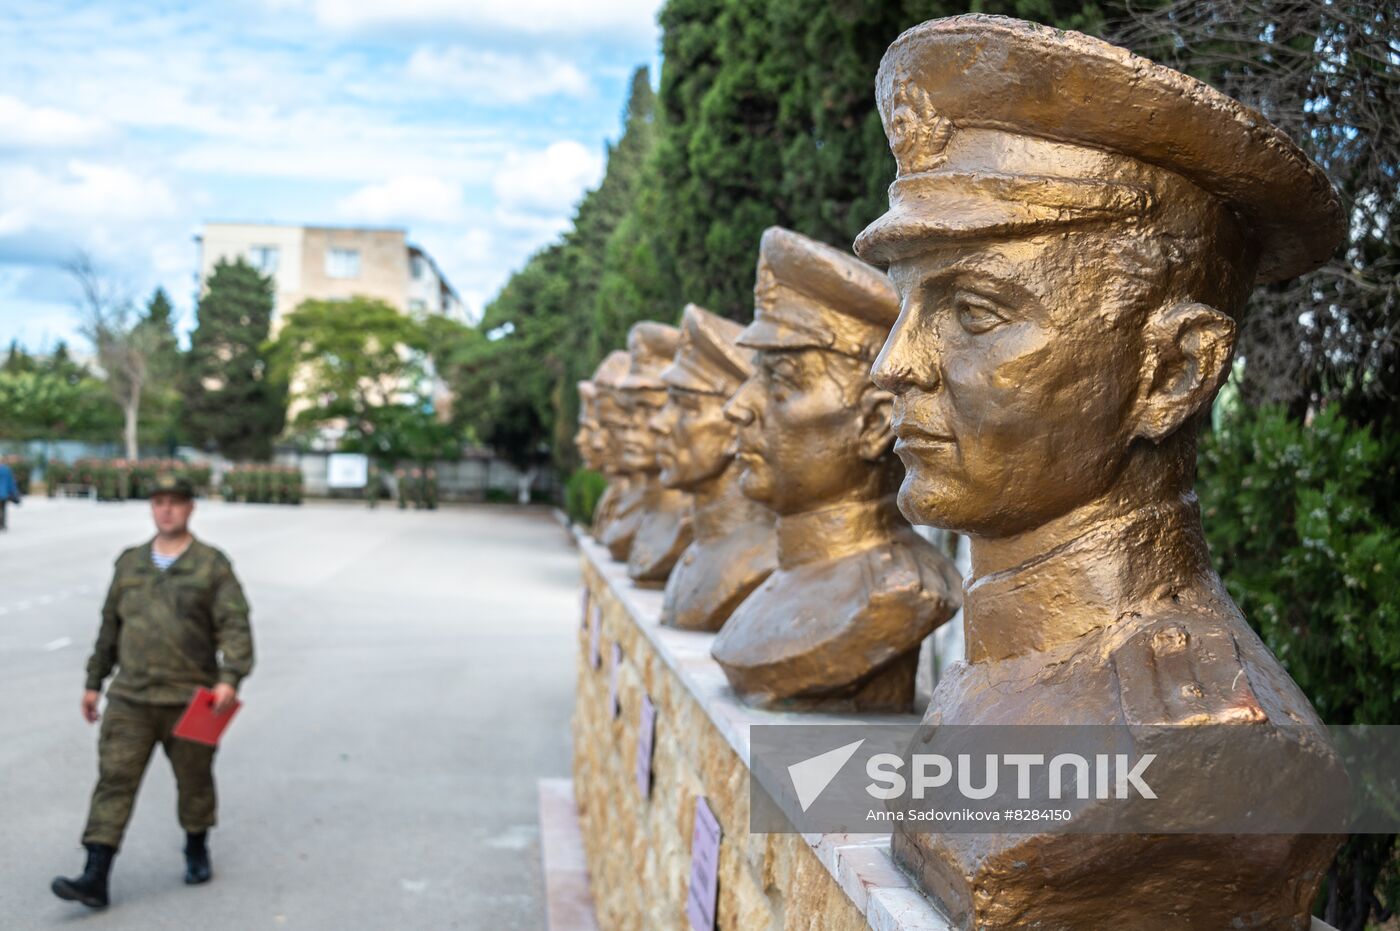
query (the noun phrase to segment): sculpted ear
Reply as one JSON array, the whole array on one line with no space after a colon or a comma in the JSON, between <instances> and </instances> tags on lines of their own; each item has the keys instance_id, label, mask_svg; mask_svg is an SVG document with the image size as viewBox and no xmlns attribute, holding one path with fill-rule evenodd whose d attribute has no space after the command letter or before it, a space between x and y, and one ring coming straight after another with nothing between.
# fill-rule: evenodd
<instances>
[{"instance_id":1,"label":"sculpted ear","mask_svg":"<svg viewBox=\"0 0 1400 931\"><path fill-rule=\"evenodd\" d=\"M871 384L863 392L859 401L860 411L858 446L861 457L867 461L877 461L888 454L893 444L892 417L893 395Z\"/></svg>"},{"instance_id":2,"label":"sculpted ear","mask_svg":"<svg viewBox=\"0 0 1400 931\"><path fill-rule=\"evenodd\" d=\"M1235 322L1225 314L1200 302L1183 302L1160 309L1150 318L1145 328L1146 346L1143 380L1139 393L1135 436L1159 442L1177 430L1190 418L1209 404L1229 374L1237 330Z\"/></svg>"}]
</instances>

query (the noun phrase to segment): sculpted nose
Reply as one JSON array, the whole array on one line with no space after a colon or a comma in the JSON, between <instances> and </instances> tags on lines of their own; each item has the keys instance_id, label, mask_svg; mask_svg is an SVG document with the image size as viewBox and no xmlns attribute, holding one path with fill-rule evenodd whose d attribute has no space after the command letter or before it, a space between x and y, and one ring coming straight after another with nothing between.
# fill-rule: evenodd
<instances>
[{"instance_id":1,"label":"sculpted nose","mask_svg":"<svg viewBox=\"0 0 1400 931\"><path fill-rule=\"evenodd\" d=\"M753 380L751 378L743 383L735 393L726 403L722 411L727 420L739 426L746 426L754 420L753 410L748 405L747 397Z\"/></svg>"},{"instance_id":2,"label":"sculpted nose","mask_svg":"<svg viewBox=\"0 0 1400 931\"><path fill-rule=\"evenodd\" d=\"M914 336L915 326L909 322L907 309L901 313L871 368L871 378L876 386L895 395L901 395L916 387L928 392L935 392L940 381L936 354L926 345L917 345Z\"/></svg>"}]
</instances>

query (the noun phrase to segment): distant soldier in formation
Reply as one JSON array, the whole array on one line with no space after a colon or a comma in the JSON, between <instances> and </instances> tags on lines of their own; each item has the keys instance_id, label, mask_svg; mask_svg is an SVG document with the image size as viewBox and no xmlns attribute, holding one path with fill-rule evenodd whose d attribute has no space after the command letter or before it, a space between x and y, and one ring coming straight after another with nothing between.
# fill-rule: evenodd
<instances>
[{"instance_id":1,"label":"distant soldier in formation","mask_svg":"<svg viewBox=\"0 0 1400 931\"><path fill-rule=\"evenodd\" d=\"M437 509L439 488L437 475L435 469L431 467L426 467L423 474L422 493L424 506L430 510Z\"/></svg>"},{"instance_id":2,"label":"distant soldier in formation","mask_svg":"<svg viewBox=\"0 0 1400 931\"><path fill-rule=\"evenodd\" d=\"M367 480L364 493L367 505L370 509L377 508L379 502L381 477L379 465L371 461L368 467Z\"/></svg>"}]
</instances>

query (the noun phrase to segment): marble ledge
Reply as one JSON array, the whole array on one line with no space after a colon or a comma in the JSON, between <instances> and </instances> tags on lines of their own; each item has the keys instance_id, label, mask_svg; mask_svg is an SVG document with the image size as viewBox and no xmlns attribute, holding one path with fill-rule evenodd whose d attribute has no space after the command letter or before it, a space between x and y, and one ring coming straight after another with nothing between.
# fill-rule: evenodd
<instances>
[{"instance_id":1,"label":"marble ledge","mask_svg":"<svg viewBox=\"0 0 1400 931\"><path fill-rule=\"evenodd\" d=\"M853 723L910 724L919 721L916 715L849 715L772 711L751 708L741 703L731 690L720 666L709 656L714 634L665 628L659 624L662 591L637 587L627 576L625 564L613 561L604 546L576 530L580 552L594 567L657 653L699 704L746 766L750 760L750 727L756 724L849 724ZM873 931L952 931L952 926L893 863L887 834L802 834L826 870L866 918Z\"/></svg>"}]
</instances>

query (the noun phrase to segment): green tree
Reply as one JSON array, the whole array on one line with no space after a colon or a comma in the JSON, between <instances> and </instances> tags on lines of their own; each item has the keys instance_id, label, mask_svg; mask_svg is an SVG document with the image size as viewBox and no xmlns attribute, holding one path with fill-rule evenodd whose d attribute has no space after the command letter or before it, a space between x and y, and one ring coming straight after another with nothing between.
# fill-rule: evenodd
<instances>
[{"instance_id":1,"label":"green tree","mask_svg":"<svg viewBox=\"0 0 1400 931\"><path fill-rule=\"evenodd\" d=\"M305 436L329 430L340 432L342 448L372 453L384 459L433 457L450 453L457 444L457 432L435 416L430 331L442 338L449 321L438 321L432 329L377 299L357 297L344 301L306 300L287 318L271 351L276 378L295 387L291 402L293 432Z\"/></svg>"},{"instance_id":2,"label":"green tree","mask_svg":"<svg viewBox=\"0 0 1400 931\"><path fill-rule=\"evenodd\" d=\"M634 71L621 138L609 149L604 179L578 203L571 229L557 242L535 254L486 308L480 327L481 339L461 345L447 369L461 407L461 419L475 435L515 463L527 467L552 456L566 470L574 459L569 437L578 411L574 383L591 371L595 358L641 316L671 319L681 307L642 306L619 303L617 292L604 292L609 263L619 256L609 246L635 208L654 135L654 97L645 67Z\"/></svg>"},{"instance_id":3,"label":"green tree","mask_svg":"<svg viewBox=\"0 0 1400 931\"><path fill-rule=\"evenodd\" d=\"M197 305L197 320L183 368L184 400L181 422L194 443L216 450L233 459L269 459L274 442L285 424L286 387L272 376L266 355L274 304L273 282L240 258L232 263L222 260L216 264Z\"/></svg>"},{"instance_id":4,"label":"green tree","mask_svg":"<svg viewBox=\"0 0 1400 931\"><path fill-rule=\"evenodd\" d=\"M103 383L86 368L71 359L65 343L59 342L47 356L29 354L15 343L11 345L5 365L0 365L0 438L15 439L108 441L121 430L122 420Z\"/></svg>"},{"instance_id":5,"label":"green tree","mask_svg":"<svg viewBox=\"0 0 1400 931\"><path fill-rule=\"evenodd\" d=\"M138 326L148 333L152 347L149 365L151 386L141 416L140 434L146 442L160 444L172 453L180 438L179 427L181 401L180 380L182 360L175 328L174 309L164 289L157 287L147 304L145 313Z\"/></svg>"}]
</instances>

